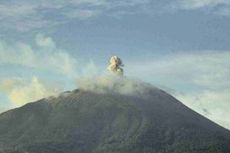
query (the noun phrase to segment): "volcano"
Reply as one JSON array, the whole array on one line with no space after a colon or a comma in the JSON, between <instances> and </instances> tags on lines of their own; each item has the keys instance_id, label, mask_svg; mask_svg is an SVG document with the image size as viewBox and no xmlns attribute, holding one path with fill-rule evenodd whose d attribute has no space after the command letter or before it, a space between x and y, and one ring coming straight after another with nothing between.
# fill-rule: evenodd
<instances>
[{"instance_id":1,"label":"volcano","mask_svg":"<svg viewBox=\"0 0 230 153\"><path fill-rule=\"evenodd\" d=\"M0 153L230 153L230 132L187 107L172 96L160 89L149 86L147 90L133 94L124 94L117 92L96 92L89 90L79 89L63 93L56 97L45 98L35 102L27 104L21 107L5 112L0 115ZM144 89L148 87L143 86Z\"/></svg>"}]
</instances>

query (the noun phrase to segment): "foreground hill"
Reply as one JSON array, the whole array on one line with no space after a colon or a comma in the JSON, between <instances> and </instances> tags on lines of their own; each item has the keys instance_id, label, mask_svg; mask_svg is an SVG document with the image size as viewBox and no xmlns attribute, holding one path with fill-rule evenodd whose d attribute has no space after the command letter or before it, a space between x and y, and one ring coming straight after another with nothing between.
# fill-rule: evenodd
<instances>
[{"instance_id":1,"label":"foreground hill","mask_svg":"<svg viewBox=\"0 0 230 153\"><path fill-rule=\"evenodd\" d=\"M0 153L230 153L230 132L188 108L171 96L165 92L156 88L148 88L148 90L143 90L141 93L137 92L133 94L124 94L117 92L94 92L81 89L70 92L66 92L57 97L43 99L33 103L30 103L22 107L8 111L0 115Z\"/></svg>"}]
</instances>

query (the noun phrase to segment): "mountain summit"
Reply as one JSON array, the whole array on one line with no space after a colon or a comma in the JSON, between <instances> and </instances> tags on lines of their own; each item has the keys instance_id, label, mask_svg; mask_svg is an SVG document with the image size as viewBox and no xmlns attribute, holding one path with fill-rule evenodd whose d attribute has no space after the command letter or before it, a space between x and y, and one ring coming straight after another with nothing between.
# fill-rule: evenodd
<instances>
[{"instance_id":1,"label":"mountain summit","mask_svg":"<svg viewBox=\"0 0 230 153\"><path fill-rule=\"evenodd\" d=\"M69 92L65 92L56 97L45 98L40 100L6 112L0 115L0 153L230 153L230 132L188 108L172 96L159 89L143 83L136 83L124 81L119 81L105 86L109 81L103 79L95 82L106 82L103 87L86 81L88 84L79 89Z\"/></svg>"}]
</instances>

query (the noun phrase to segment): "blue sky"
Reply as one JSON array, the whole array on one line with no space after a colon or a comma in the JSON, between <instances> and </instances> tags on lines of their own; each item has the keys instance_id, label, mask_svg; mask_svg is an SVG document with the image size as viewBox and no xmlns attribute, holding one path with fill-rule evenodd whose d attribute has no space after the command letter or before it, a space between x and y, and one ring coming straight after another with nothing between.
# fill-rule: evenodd
<instances>
[{"instance_id":1,"label":"blue sky","mask_svg":"<svg viewBox=\"0 0 230 153\"><path fill-rule=\"evenodd\" d=\"M77 78L97 75L103 73L108 64L108 60L113 54L122 58L125 65L125 75L134 78L140 79L162 88L169 92L188 106L230 130L230 115L229 111L230 105L230 83L229 79L230 73L230 49L229 45L230 39L230 1L226 0L123 0L58 0L54 1L44 0L1 0L0 6L0 111L20 106L28 102L33 101L45 96L55 95L65 90L71 90L77 87L76 82Z\"/></svg>"}]
</instances>

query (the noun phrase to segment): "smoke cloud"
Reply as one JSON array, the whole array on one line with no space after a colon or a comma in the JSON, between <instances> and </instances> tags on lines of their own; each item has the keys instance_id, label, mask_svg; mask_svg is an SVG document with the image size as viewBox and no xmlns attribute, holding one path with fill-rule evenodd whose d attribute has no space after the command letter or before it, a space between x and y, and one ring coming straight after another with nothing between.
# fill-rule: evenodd
<instances>
[{"instance_id":1,"label":"smoke cloud","mask_svg":"<svg viewBox=\"0 0 230 153\"><path fill-rule=\"evenodd\" d=\"M140 81L139 80L129 79L125 77L121 77L116 75L110 74L106 74L93 78L85 78L77 80L77 84L79 88L84 90L102 94L107 93L116 93L124 95L129 95L136 96L147 95L151 89L152 90L156 88L151 85Z\"/></svg>"},{"instance_id":2,"label":"smoke cloud","mask_svg":"<svg viewBox=\"0 0 230 153\"><path fill-rule=\"evenodd\" d=\"M118 57L116 56L112 56L110 60L110 63L108 67L108 70L113 73L119 75L123 75L123 69L121 67L125 65L122 64L122 60Z\"/></svg>"},{"instance_id":3,"label":"smoke cloud","mask_svg":"<svg viewBox=\"0 0 230 153\"><path fill-rule=\"evenodd\" d=\"M131 79L128 78L123 76L124 71L122 67L124 66L121 59L120 58L116 56L112 56L109 62L109 66L107 68L109 72L109 73L104 74L91 77L84 77L80 79L77 80L77 86L81 89L88 91L99 93L117 93L127 95L141 95L145 93L146 94L150 89L154 88L148 84L142 82L137 80Z\"/></svg>"}]
</instances>

